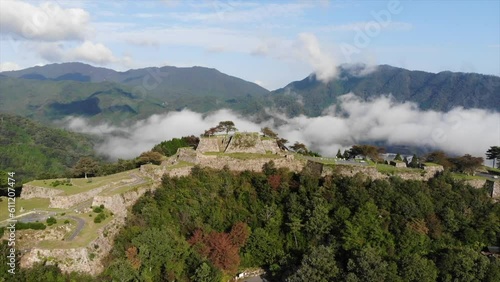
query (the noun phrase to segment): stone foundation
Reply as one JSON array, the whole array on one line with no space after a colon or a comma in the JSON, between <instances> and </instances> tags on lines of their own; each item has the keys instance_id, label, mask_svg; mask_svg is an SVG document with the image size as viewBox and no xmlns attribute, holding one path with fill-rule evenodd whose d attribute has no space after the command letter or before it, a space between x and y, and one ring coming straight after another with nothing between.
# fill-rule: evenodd
<instances>
[{"instance_id":1,"label":"stone foundation","mask_svg":"<svg viewBox=\"0 0 500 282\"><path fill-rule=\"evenodd\" d=\"M24 184L22 190L22 194L21 192L20 198L24 199L39 198L50 198L62 193L64 192L61 190L35 186L31 185L28 185Z\"/></svg>"}]
</instances>

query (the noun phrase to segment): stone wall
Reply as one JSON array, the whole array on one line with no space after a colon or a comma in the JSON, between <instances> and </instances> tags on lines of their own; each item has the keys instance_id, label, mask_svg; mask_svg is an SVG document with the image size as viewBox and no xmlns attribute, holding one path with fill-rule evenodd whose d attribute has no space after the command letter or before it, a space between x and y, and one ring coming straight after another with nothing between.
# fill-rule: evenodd
<instances>
[{"instance_id":1,"label":"stone wall","mask_svg":"<svg viewBox=\"0 0 500 282\"><path fill-rule=\"evenodd\" d=\"M262 171L262 166L266 163L272 160L277 168L285 167L290 169L292 171L301 171L306 162L297 160L283 156L279 158L271 159L262 158L256 159L249 159L245 160L222 156L209 156L199 155L199 165L205 167L209 167L217 169L222 169L226 164L231 170L238 171L242 171L246 170L253 171Z\"/></svg>"},{"instance_id":2,"label":"stone wall","mask_svg":"<svg viewBox=\"0 0 500 282\"><path fill-rule=\"evenodd\" d=\"M444 171L444 167L440 165L434 165L432 166L424 166L423 168L425 173L424 175L424 179L422 180L427 180L435 176L435 175Z\"/></svg>"},{"instance_id":3,"label":"stone wall","mask_svg":"<svg viewBox=\"0 0 500 282\"><path fill-rule=\"evenodd\" d=\"M360 173L372 179L383 179L387 178L392 175L385 174L379 172L376 167L371 166L351 165L335 165L331 166L325 165L327 166L323 166L322 172L322 176L331 175L336 175L347 176L351 177L359 173ZM418 171L405 171L403 170L393 174L395 176L397 176L405 180L413 180L426 181L431 178L435 176L436 173L443 171L443 166L430 166L425 168L420 174Z\"/></svg>"},{"instance_id":4,"label":"stone wall","mask_svg":"<svg viewBox=\"0 0 500 282\"><path fill-rule=\"evenodd\" d=\"M473 187L473 188L480 189L484 187L487 182L486 180L480 179L475 179L471 180L466 180L465 183Z\"/></svg>"},{"instance_id":5,"label":"stone wall","mask_svg":"<svg viewBox=\"0 0 500 282\"><path fill-rule=\"evenodd\" d=\"M332 166L323 166L322 176L331 175L337 175L351 177L359 173L363 174L365 176L374 180L377 179L384 179L390 177L381 173L374 167L369 166L353 165L334 165Z\"/></svg>"},{"instance_id":6,"label":"stone wall","mask_svg":"<svg viewBox=\"0 0 500 282\"><path fill-rule=\"evenodd\" d=\"M237 153L235 152L244 153L248 153L265 154L266 151L261 141L258 133L235 133L231 138L229 143L224 153Z\"/></svg>"},{"instance_id":7,"label":"stone wall","mask_svg":"<svg viewBox=\"0 0 500 282\"><path fill-rule=\"evenodd\" d=\"M28 268L39 262L46 260L48 265L56 265L60 268L62 272L68 273L74 271L86 273L93 275L97 275L103 271L102 259L110 252L113 246L113 240L125 222L125 217L121 215L115 215L115 217L105 226L95 231L99 234L97 238L89 243L86 247L63 249L50 249L32 248L21 257L20 264L21 268ZM91 259L89 254L94 254L94 257Z\"/></svg>"},{"instance_id":8,"label":"stone wall","mask_svg":"<svg viewBox=\"0 0 500 282\"><path fill-rule=\"evenodd\" d=\"M126 193L106 196L102 196L98 195L93 198L92 206L97 206L104 205L105 208L118 215L125 216L127 211L125 207L131 206L134 203L145 193L148 191L154 191L157 185L152 185L152 186L137 188L133 190L125 192Z\"/></svg>"},{"instance_id":9,"label":"stone wall","mask_svg":"<svg viewBox=\"0 0 500 282\"><path fill-rule=\"evenodd\" d=\"M99 205L104 204L106 208L114 213L114 218L106 225L96 230L98 237L89 243L86 247L65 249L48 249L32 248L21 257L20 265L24 268L33 266L33 264L46 260L48 264L57 265L62 271L67 273L74 271L87 273L91 275L96 275L104 271L102 261L112 249L114 239L124 224L127 214L127 209L133 205L146 191L155 189L156 185L149 186L151 187L146 187L120 194L109 196L97 196L94 198L93 205ZM94 257L90 260L90 254Z\"/></svg>"},{"instance_id":10,"label":"stone wall","mask_svg":"<svg viewBox=\"0 0 500 282\"><path fill-rule=\"evenodd\" d=\"M66 209L76 205L92 198L100 193L105 189L111 186L111 184L108 184L101 187L93 189L89 191L77 194L66 196L56 196L50 197L50 203L49 208L55 208Z\"/></svg>"},{"instance_id":11,"label":"stone wall","mask_svg":"<svg viewBox=\"0 0 500 282\"><path fill-rule=\"evenodd\" d=\"M186 176L190 174L191 172L192 166L185 166L187 167L183 167L171 169L167 170L167 174L172 177L177 176L177 177Z\"/></svg>"},{"instance_id":12,"label":"stone wall","mask_svg":"<svg viewBox=\"0 0 500 282\"><path fill-rule=\"evenodd\" d=\"M201 138L196 150L199 152L203 153L208 152L220 152L218 142L219 137L203 137Z\"/></svg>"},{"instance_id":13,"label":"stone wall","mask_svg":"<svg viewBox=\"0 0 500 282\"><path fill-rule=\"evenodd\" d=\"M195 163L197 162L197 152L193 149L189 147L190 148L180 148L177 150L176 157L177 160L181 160L186 162Z\"/></svg>"},{"instance_id":14,"label":"stone wall","mask_svg":"<svg viewBox=\"0 0 500 282\"><path fill-rule=\"evenodd\" d=\"M33 266L33 264L46 260L48 265L56 265L64 272L78 271L88 273L95 273L95 266L92 262L89 257L87 248L60 249L47 249L33 248L21 257L20 264L21 268L27 268Z\"/></svg>"},{"instance_id":15,"label":"stone wall","mask_svg":"<svg viewBox=\"0 0 500 282\"><path fill-rule=\"evenodd\" d=\"M23 199L40 198L50 198L62 193L64 192L61 190L42 187L24 184L22 190L20 197Z\"/></svg>"},{"instance_id":16,"label":"stone wall","mask_svg":"<svg viewBox=\"0 0 500 282\"><path fill-rule=\"evenodd\" d=\"M276 140L272 139L274 140L263 139L265 140L261 140L263 146L265 151L269 152L269 151L274 154L277 154L281 152L280 148L279 148L277 143Z\"/></svg>"},{"instance_id":17,"label":"stone wall","mask_svg":"<svg viewBox=\"0 0 500 282\"><path fill-rule=\"evenodd\" d=\"M185 176L190 174L192 166L187 166L175 168L169 168L164 166L148 165L142 165L139 170L142 174L146 176L151 178L156 183L160 182L164 174L167 174L171 176ZM179 160L183 160L185 159L179 158ZM217 156L212 156L215 157Z\"/></svg>"},{"instance_id":18,"label":"stone wall","mask_svg":"<svg viewBox=\"0 0 500 282\"><path fill-rule=\"evenodd\" d=\"M493 181L493 183L491 193L492 198L493 198L500 201L500 181Z\"/></svg>"}]
</instances>

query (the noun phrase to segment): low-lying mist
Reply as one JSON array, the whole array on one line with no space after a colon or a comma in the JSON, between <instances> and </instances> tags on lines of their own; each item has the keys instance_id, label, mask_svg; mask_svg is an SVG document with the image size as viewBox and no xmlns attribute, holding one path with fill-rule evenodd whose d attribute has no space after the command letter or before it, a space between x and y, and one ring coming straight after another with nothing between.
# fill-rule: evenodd
<instances>
[{"instance_id":1,"label":"low-lying mist","mask_svg":"<svg viewBox=\"0 0 500 282\"><path fill-rule=\"evenodd\" d=\"M67 128L74 131L100 135L104 141L97 146L97 151L112 158L133 158L164 140L189 135L199 135L209 128L217 125L219 121L232 120L240 131L258 131L265 126L269 126L291 143L298 141L306 144L309 148L326 156L333 156L339 148L344 149L359 143L384 142L389 145L405 145L443 150L451 154L462 155L467 153L484 158L485 151L491 146L500 144L500 113L479 109L471 109L455 108L447 112L427 111L420 110L416 104L408 102L398 104L389 96L384 96L368 101L363 100L353 94L347 94L340 97L339 106L331 106L319 117L311 117L301 116L293 118L285 118L281 115L270 110L271 115L286 121L285 125L275 126L273 119L259 123L253 122L250 118L242 116L229 110L222 110L209 114L202 114L187 110L151 116L147 119L139 121L130 126L114 126L107 124L91 125L84 118L72 117L66 120Z\"/></svg>"}]
</instances>

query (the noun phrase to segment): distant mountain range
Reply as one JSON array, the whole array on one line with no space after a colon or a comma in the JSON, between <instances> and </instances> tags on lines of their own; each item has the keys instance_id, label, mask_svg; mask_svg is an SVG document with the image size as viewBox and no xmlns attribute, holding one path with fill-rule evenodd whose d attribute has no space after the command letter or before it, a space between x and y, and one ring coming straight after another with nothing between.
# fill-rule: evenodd
<instances>
[{"instance_id":1,"label":"distant mountain range","mask_svg":"<svg viewBox=\"0 0 500 282\"><path fill-rule=\"evenodd\" d=\"M106 120L112 122L142 119L152 114L178 110L186 108L203 113L223 108L229 108L241 113L254 116L265 115L265 107L280 109L290 116L304 114L310 116L319 116L324 109L337 102L337 97L351 92L365 99L391 94L396 101L411 101L416 103L423 109L446 111L457 106L495 110L499 110L500 100L500 77L473 73L457 73L449 72L431 73L419 71L411 71L386 65L379 66L373 71L365 75L359 75L361 66L339 67L339 77L326 83L317 80L314 74L302 80L293 82L282 88L271 92L255 84L220 72L215 69L200 67L181 68L171 67L135 69L121 72L80 63L61 63L0 73L0 112L15 114L47 122L71 115L84 116L96 121Z\"/></svg>"}]
</instances>

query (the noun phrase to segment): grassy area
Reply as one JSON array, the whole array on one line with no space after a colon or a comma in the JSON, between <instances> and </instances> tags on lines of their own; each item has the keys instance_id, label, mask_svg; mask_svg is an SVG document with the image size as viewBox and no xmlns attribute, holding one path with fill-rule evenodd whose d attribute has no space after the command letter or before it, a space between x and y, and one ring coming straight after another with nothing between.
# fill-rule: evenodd
<instances>
[{"instance_id":1,"label":"grassy area","mask_svg":"<svg viewBox=\"0 0 500 282\"><path fill-rule=\"evenodd\" d=\"M175 165L169 166L167 166L167 169L171 170L172 169L180 168L184 167L193 166L196 164L184 161L178 161Z\"/></svg>"},{"instance_id":2,"label":"grassy area","mask_svg":"<svg viewBox=\"0 0 500 282\"><path fill-rule=\"evenodd\" d=\"M497 168L485 167L488 173L495 175L500 175L500 169Z\"/></svg>"},{"instance_id":3,"label":"grassy area","mask_svg":"<svg viewBox=\"0 0 500 282\"><path fill-rule=\"evenodd\" d=\"M125 185L118 188L102 191L99 195L103 196L107 196L119 194L134 190L147 185L152 184L153 181L152 180L148 180L143 183L135 185Z\"/></svg>"},{"instance_id":4,"label":"grassy area","mask_svg":"<svg viewBox=\"0 0 500 282\"><path fill-rule=\"evenodd\" d=\"M426 162L422 164L425 166L439 166L441 165L434 163L430 162Z\"/></svg>"},{"instance_id":5,"label":"grassy area","mask_svg":"<svg viewBox=\"0 0 500 282\"><path fill-rule=\"evenodd\" d=\"M376 167L379 172L382 173L392 174L400 172L410 172L419 174L423 172L424 171L420 169L410 168L399 168L391 165L383 164L372 165L375 167Z\"/></svg>"},{"instance_id":6,"label":"grassy area","mask_svg":"<svg viewBox=\"0 0 500 282\"><path fill-rule=\"evenodd\" d=\"M33 210L34 209L47 209L50 203L50 199L43 199L39 198L27 199L16 198L15 206L16 208L16 215L21 214L20 209L24 207L24 211L21 213L25 213ZM0 221L8 219L9 215L7 211L8 203L8 199L5 197L1 197L0 208L1 212L0 213Z\"/></svg>"},{"instance_id":7,"label":"grassy area","mask_svg":"<svg viewBox=\"0 0 500 282\"><path fill-rule=\"evenodd\" d=\"M282 156L281 155L273 154L265 154L245 153L230 153L212 152L208 152L204 154L207 155L213 155L223 157L227 157L244 160L255 159L263 159L261 158L273 159L282 158Z\"/></svg>"},{"instance_id":8,"label":"grassy area","mask_svg":"<svg viewBox=\"0 0 500 282\"><path fill-rule=\"evenodd\" d=\"M36 186L43 187L60 190L65 192L58 195L71 195L80 193L84 192L103 186L112 182L116 182L121 180L130 178L130 173L138 172L138 168L133 170L127 171L111 175L100 177L94 177L90 179L80 178L72 178L71 180L72 186L61 185L54 187L50 184L56 180L63 181L67 179L59 179L37 180L27 183L27 184Z\"/></svg>"},{"instance_id":9,"label":"grassy area","mask_svg":"<svg viewBox=\"0 0 500 282\"><path fill-rule=\"evenodd\" d=\"M54 240L46 240L38 242L38 247L43 248L50 248L48 249L57 248L71 248L84 247L88 245L92 240L96 239L98 235L97 230L102 227L109 223L113 218L113 216L108 216L105 220L100 223L94 223L94 218L98 215L92 211L84 214L71 214L71 215L79 217L85 220L85 224L81 232L72 241ZM64 221L64 219L60 219L56 217L58 221ZM73 230L68 233L72 235ZM90 218L89 215L93 215Z\"/></svg>"}]
</instances>

